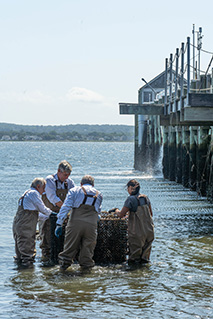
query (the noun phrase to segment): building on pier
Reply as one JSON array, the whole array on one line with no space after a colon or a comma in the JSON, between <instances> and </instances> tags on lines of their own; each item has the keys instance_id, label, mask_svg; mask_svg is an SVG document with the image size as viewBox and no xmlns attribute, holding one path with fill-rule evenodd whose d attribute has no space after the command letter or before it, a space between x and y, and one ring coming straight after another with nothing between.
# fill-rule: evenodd
<instances>
[{"instance_id":1,"label":"building on pier","mask_svg":"<svg viewBox=\"0 0 213 319\"><path fill-rule=\"evenodd\" d=\"M135 117L135 154L134 165L135 169L143 171L155 171L161 149L163 146L163 174L166 179L180 183L213 200L213 69L211 66L213 59L213 53L209 52L212 56L206 71L202 73L198 67L200 64L201 43L200 42L202 29L199 27L197 46L195 46L194 36L195 32L193 28L193 44L190 43L190 37L188 37L186 43L181 43L181 48L176 50L176 54L170 54L169 59L165 58L165 71L160 74L148 83L143 79L141 79L147 83L138 90L138 103L119 103L120 110L120 114L133 114ZM195 56L195 47L198 52ZM197 55L199 61L195 61Z\"/></svg>"}]
</instances>

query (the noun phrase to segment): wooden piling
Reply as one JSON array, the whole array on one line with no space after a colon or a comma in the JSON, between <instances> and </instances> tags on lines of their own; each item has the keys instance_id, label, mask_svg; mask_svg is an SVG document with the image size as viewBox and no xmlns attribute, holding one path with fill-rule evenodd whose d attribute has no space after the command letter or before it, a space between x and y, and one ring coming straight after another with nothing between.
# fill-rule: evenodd
<instances>
[{"instance_id":1,"label":"wooden piling","mask_svg":"<svg viewBox=\"0 0 213 319\"><path fill-rule=\"evenodd\" d=\"M190 141L190 134L189 127L186 126L185 128L183 125L182 130L182 146L181 144L182 150L182 182L183 186L188 187L189 187L189 165L190 159L189 155Z\"/></svg>"},{"instance_id":2,"label":"wooden piling","mask_svg":"<svg viewBox=\"0 0 213 319\"><path fill-rule=\"evenodd\" d=\"M162 162L163 170L162 168L164 177L166 179L170 178L169 177L169 132L168 127L164 127L163 130L163 158Z\"/></svg>"},{"instance_id":3,"label":"wooden piling","mask_svg":"<svg viewBox=\"0 0 213 319\"><path fill-rule=\"evenodd\" d=\"M192 127L191 125L190 130L190 140L189 155L190 159L189 166L189 185L191 189L195 191L196 189L197 168L196 165L196 155L197 137L197 127Z\"/></svg>"},{"instance_id":4,"label":"wooden piling","mask_svg":"<svg viewBox=\"0 0 213 319\"><path fill-rule=\"evenodd\" d=\"M197 157L196 159L197 173L196 188L198 193L203 196L206 196L207 184L207 170L209 158L209 152L208 152L210 144L210 140L211 136L209 134L210 127L198 127L197 134Z\"/></svg>"},{"instance_id":5,"label":"wooden piling","mask_svg":"<svg viewBox=\"0 0 213 319\"><path fill-rule=\"evenodd\" d=\"M213 203L213 127L211 127L211 139L209 147L209 159L207 171L208 180L207 193L207 198L211 201L209 202Z\"/></svg>"},{"instance_id":6,"label":"wooden piling","mask_svg":"<svg viewBox=\"0 0 213 319\"><path fill-rule=\"evenodd\" d=\"M169 178L171 181L175 181L176 162L176 132L175 128L170 126L169 129L169 139L168 144L169 144L168 148L169 148L168 152L169 162Z\"/></svg>"},{"instance_id":7,"label":"wooden piling","mask_svg":"<svg viewBox=\"0 0 213 319\"><path fill-rule=\"evenodd\" d=\"M180 127L177 127L176 130L176 159L175 176L175 180L177 183L181 183L182 181L182 131Z\"/></svg>"}]
</instances>

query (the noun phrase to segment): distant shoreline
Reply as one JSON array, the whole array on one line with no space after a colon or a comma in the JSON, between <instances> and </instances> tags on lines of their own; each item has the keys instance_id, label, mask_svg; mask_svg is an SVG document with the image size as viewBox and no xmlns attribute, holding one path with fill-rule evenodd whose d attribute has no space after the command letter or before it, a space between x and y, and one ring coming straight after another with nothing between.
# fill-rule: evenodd
<instances>
[{"instance_id":1,"label":"distant shoreline","mask_svg":"<svg viewBox=\"0 0 213 319\"><path fill-rule=\"evenodd\" d=\"M59 140L49 141L45 140L39 141L33 140L35 141L29 140L15 140L17 141L11 140L7 141L3 140L0 140L0 143L23 143L28 142L33 143L37 142L42 143L47 143L45 142L52 143L58 142L63 143L71 142L76 143L84 143L82 142L91 143L95 142L98 143L132 143L133 141L134 140L122 141L107 141L91 140L92 141L88 140L75 141L73 140L62 140L64 141Z\"/></svg>"},{"instance_id":2,"label":"distant shoreline","mask_svg":"<svg viewBox=\"0 0 213 319\"><path fill-rule=\"evenodd\" d=\"M21 125L6 123L0 123L0 141L44 141L48 142L52 141L63 142L126 142L132 142L134 139L134 127L127 125L96 125L82 124L53 126L33 125Z\"/></svg>"}]
</instances>

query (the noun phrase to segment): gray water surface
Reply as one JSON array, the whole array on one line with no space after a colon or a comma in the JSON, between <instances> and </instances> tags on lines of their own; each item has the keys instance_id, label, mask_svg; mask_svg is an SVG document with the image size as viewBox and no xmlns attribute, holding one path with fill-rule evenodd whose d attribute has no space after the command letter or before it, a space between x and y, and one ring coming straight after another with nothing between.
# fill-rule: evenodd
<instances>
[{"instance_id":1,"label":"gray water surface","mask_svg":"<svg viewBox=\"0 0 213 319\"><path fill-rule=\"evenodd\" d=\"M0 288L0 318L82 318L136 318L213 318L212 298L213 278L212 270L213 262L212 252L213 214L213 206L205 199L175 183L166 181L160 176L153 176L133 170L134 145L130 143L87 143L63 142L59 143L37 142L1 142L0 147L0 199L1 228L0 243L0 273L1 277ZM29 186L34 177L39 176L43 177L56 171L58 163L63 159L67 159L73 166L72 178L78 186L83 174L92 174L95 178L95 187L103 193L103 211L115 207L121 208L127 196L125 185L130 178L137 178L141 183L141 192L146 194L150 198L154 212L155 238L151 255L151 264L140 269L128 271L121 265L106 267L95 266L91 273L81 273L77 264L73 265L65 274L61 274L57 266L50 268L41 268L39 258L42 255L38 246L35 268L28 270L17 270L13 262L14 248L11 227L13 219L17 206L17 200Z\"/></svg>"}]
</instances>

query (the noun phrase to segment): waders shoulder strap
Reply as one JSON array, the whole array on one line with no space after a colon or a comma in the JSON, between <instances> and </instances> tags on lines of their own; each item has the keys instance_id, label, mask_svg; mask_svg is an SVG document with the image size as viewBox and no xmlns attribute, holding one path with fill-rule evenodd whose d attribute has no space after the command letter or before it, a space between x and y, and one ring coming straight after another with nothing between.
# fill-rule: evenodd
<instances>
[{"instance_id":1,"label":"waders shoulder strap","mask_svg":"<svg viewBox=\"0 0 213 319\"><path fill-rule=\"evenodd\" d=\"M23 201L24 197L27 193L29 190L25 191L25 193L19 198L18 203L21 199L21 206L23 206Z\"/></svg>"},{"instance_id":2,"label":"waders shoulder strap","mask_svg":"<svg viewBox=\"0 0 213 319\"><path fill-rule=\"evenodd\" d=\"M148 204L147 196L142 194L137 197L138 205L138 206L142 206L140 204L140 198L144 198L145 199L145 203Z\"/></svg>"},{"instance_id":3,"label":"waders shoulder strap","mask_svg":"<svg viewBox=\"0 0 213 319\"><path fill-rule=\"evenodd\" d=\"M81 187L84 193L84 197L85 196L83 201L82 204L85 204L88 197L93 197L94 199L92 203L92 205L93 207L95 203L98 195L99 193L97 190L95 195L91 195L87 194L85 188L83 186Z\"/></svg>"},{"instance_id":4,"label":"waders shoulder strap","mask_svg":"<svg viewBox=\"0 0 213 319\"><path fill-rule=\"evenodd\" d=\"M64 188L67 189L68 189L68 182L66 181L64 181ZM57 191L58 187L58 181L59 180L55 179L56 189ZM53 175L52 175L53 177L55 176Z\"/></svg>"}]
</instances>

